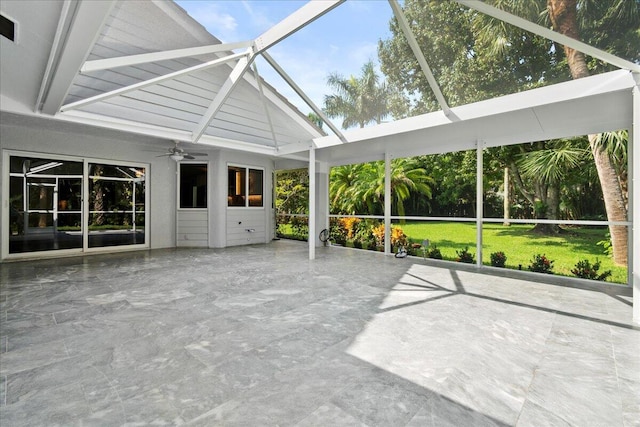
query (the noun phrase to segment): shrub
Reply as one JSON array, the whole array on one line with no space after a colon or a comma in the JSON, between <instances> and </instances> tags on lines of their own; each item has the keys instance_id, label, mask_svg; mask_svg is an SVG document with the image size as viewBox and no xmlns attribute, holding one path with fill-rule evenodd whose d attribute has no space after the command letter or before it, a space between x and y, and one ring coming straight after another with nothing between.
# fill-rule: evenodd
<instances>
[{"instance_id":1,"label":"shrub","mask_svg":"<svg viewBox=\"0 0 640 427\"><path fill-rule=\"evenodd\" d=\"M392 227L391 230L391 242L392 246L397 247L395 246L400 247L400 246L405 247L408 245L407 237L402 228L398 227Z\"/></svg>"},{"instance_id":2,"label":"shrub","mask_svg":"<svg viewBox=\"0 0 640 427\"><path fill-rule=\"evenodd\" d=\"M434 244L433 246L427 249L426 253L426 257L434 259L438 259L442 260L444 258L443 257L439 248Z\"/></svg>"},{"instance_id":3,"label":"shrub","mask_svg":"<svg viewBox=\"0 0 640 427\"><path fill-rule=\"evenodd\" d=\"M332 241L336 243L344 246L346 244L348 233L342 221L334 218L330 218L330 237Z\"/></svg>"},{"instance_id":4,"label":"shrub","mask_svg":"<svg viewBox=\"0 0 640 427\"><path fill-rule=\"evenodd\" d=\"M550 260L544 255L536 254L532 260L530 265L528 266L528 270L534 272L549 274L553 274L552 270L554 261Z\"/></svg>"},{"instance_id":5,"label":"shrub","mask_svg":"<svg viewBox=\"0 0 640 427\"><path fill-rule=\"evenodd\" d=\"M358 225L360 222L360 218L350 217L346 217L342 218L339 218L338 221L345 231L347 239L353 239Z\"/></svg>"},{"instance_id":6,"label":"shrub","mask_svg":"<svg viewBox=\"0 0 640 427\"><path fill-rule=\"evenodd\" d=\"M376 246L384 246L385 232L385 227L384 223L382 223L377 226L373 227L372 232L373 237L374 235Z\"/></svg>"},{"instance_id":7,"label":"shrub","mask_svg":"<svg viewBox=\"0 0 640 427\"><path fill-rule=\"evenodd\" d=\"M405 247L405 250L408 243L407 236L400 227L395 226L391 226L391 247ZM377 247L384 246L385 234L385 227L384 223L381 223L372 229L372 233L375 239L375 243Z\"/></svg>"},{"instance_id":8,"label":"shrub","mask_svg":"<svg viewBox=\"0 0 640 427\"><path fill-rule=\"evenodd\" d=\"M374 227L372 222L368 220L364 220L356 223L353 239L354 239L354 246L356 245L356 241L360 243L360 247L363 248L375 247L376 239L372 232Z\"/></svg>"},{"instance_id":9,"label":"shrub","mask_svg":"<svg viewBox=\"0 0 640 427\"><path fill-rule=\"evenodd\" d=\"M457 256L456 261L459 262L465 263L469 263L471 264L475 262L474 255L468 251L468 246L463 249L464 250L458 251L456 251Z\"/></svg>"},{"instance_id":10,"label":"shrub","mask_svg":"<svg viewBox=\"0 0 640 427\"><path fill-rule=\"evenodd\" d=\"M572 274L573 274L580 278L602 281L605 281L612 274L611 270L608 270L600 274L599 275L598 271L601 265L600 261L596 259L596 263L592 264L586 259L577 262L574 269L571 270Z\"/></svg>"},{"instance_id":11,"label":"shrub","mask_svg":"<svg viewBox=\"0 0 640 427\"><path fill-rule=\"evenodd\" d=\"M503 251L499 251L497 252L491 253L490 256L491 265L495 267L500 267L504 269L507 258Z\"/></svg>"}]
</instances>

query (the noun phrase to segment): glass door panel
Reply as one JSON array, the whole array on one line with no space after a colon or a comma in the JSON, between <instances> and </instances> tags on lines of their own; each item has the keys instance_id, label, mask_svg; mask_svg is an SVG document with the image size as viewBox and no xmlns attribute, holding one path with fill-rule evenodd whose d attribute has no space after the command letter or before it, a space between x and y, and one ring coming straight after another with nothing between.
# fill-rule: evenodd
<instances>
[{"instance_id":1,"label":"glass door panel","mask_svg":"<svg viewBox=\"0 0 640 427\"><path fill-rule=\"evenodd\" d=\"M89 163L89 197L88 248L140 244L145 244L145 184L146 168L93 163Z\"/></svg>"},{"instance_id":2,"label":"glass door panel","mask_svg":"<svg viewBox=\"0 0 640 427\"><path fill-rule=\"evenodd\" d=\"M10 204L9 227L9 254L64 249L82 249L82 208L81 204L82 184L82 163L78 162L32 157L10 156L10 185L9 196Z\"/></svg>"}]
</instances>

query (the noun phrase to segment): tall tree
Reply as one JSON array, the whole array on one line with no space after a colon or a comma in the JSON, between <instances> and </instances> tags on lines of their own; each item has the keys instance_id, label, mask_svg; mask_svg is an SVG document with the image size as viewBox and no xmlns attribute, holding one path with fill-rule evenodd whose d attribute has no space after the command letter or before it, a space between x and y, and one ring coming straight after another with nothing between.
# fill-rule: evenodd
<instances>
[{"instance_id":1,"label":"tall tree","mask_svg":"<svg viewBox=\"0 0 640 427\"><path fill-rule=\"evenodd\" d=\"M362 68L362 75L358 77L353 76L346 78L336 73L330 74L327 79L327 83L334 91L334 95L325 95L324 102L324 111L331 118L343 117L343 121L341 127L345 129L356 126L361 128L370 122L380 123L390 112L390 107L394 92L386 83L382 81L376 72L373 62L369 61Z\"/></svg>"},{"instance_id":2,"label":"tall tree","mask_svg":"<svg viewBox=\"0 0 640 427\"><path fill-rule=\"evenodd\" d=\"M624 195L614 166L606 150L599 144L597 135L589 135L589 142L601 184L607 215L609 221L626 221L628 218ZM580 40L580 28L578 22L578 0L547 0L548 15L554 30L569 37ZM626 265L628 254L627 226L609 225L612 244L614 261L619 264ZM562 46L567 59L567 63L573 79L588 77L590 73L585 54L567 46ZM612 10L606 12L620 17L620 20L635 20L636 24L640 24L640 5L638 1L632 0L618 0L610 3ZM587 2L597 7L594 3L584 0L580 2L583 9L588 7ZM635 47L637 52L638 43Z\"/></svg>"},{"instance_id":3,"label":"tall tree","mask_svg":"<svg viewBox=\"0 0 640 427\"><path fill-rule=\"evenodd\" d=\"M564 80L568 70L571 78L580 78L595 72L609 71L612 67L600 61L588 58L572 49L555 45L549 41L505 24L451 2L405 0L404 9L432 68L450 105L457 105ZM561 33L597 46L631 61L640 62L640 31L640 2L636 0L493 0L496 6L531 20L537 20ZM381 68L391 84L397 84L409 93L414 95L414 113L420 113L438 108L434 98L418 67L394 19L390 25L394 38L379 43ZM596 146L594 135L589 140L607 208L607 215L610 221L626 220L627 216L624 204L624 194L619 187L619 179L609 157ZM626 227L612 226L611 231L615 261L626 264L627 248Z\"/></svg>"}]
</instances>

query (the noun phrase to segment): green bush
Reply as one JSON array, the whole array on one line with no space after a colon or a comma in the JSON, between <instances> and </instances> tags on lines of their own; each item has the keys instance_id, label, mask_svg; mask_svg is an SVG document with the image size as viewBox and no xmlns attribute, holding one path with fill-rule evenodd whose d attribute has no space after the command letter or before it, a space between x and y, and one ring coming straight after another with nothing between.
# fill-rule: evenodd
<instances>
[{"instance_id":1,"label":"green bush","mask_svg":"<svg viewBox=\"0 0 640 427\"><path fill-rule=\"evenodd\" d=\"M530 265L528 266L528 270L534 272L549 274L553 274L552 270L554 261L550 260L544 255L536 254L532 260Z\"/></svg>"},{"instance_id":2,"label":"green bush","mask_svg":"<svg viewBox=\"0 0 640 427\"><path fill-rule=\"evenodd\" d=\"M429 248L426 252L426 257L434 259L438 259L442 260L443 258L442 254L439 248L434 244L433 246Z\"/></svg>"},{"instance_id":3,"label":"green bush","mask_svg":"<svg viewBox=\"0 0 640 427\"><path fill-rule=\"evenodd\" d=\"M612 272L611 270L604 271L603 273L599 274L598 271L601 265L600 261L596 259L596 263L592 264L586 259L577 262L574 269L571 270L572 274L573 274L580 278L602 281L604 281L611 276Z\"/></svg>"},{"instance_id":4,"label":"green bush","mask_svg":"<svg viewBox=\"0 0 640 427\"><path fill-rule=\"evenodd\" d=\"M456 251L457 256L456 260L457 262L468 263L472 264L475 262L474 255L468 251L468 246L463 249L464 250L458 251Z\"/></svg>"},{"instance_id":5,"label":"green bush","mask_svg":"<svg viewBox=\"0 0 640 427\"><path fill-rule=\"evenodd\" d=\"M507 258L503 251L497 251L499 252L494 252L490 254L490 257L491 265L495 267L500 267L504 269Z\"/></svg>"}]
</instances>

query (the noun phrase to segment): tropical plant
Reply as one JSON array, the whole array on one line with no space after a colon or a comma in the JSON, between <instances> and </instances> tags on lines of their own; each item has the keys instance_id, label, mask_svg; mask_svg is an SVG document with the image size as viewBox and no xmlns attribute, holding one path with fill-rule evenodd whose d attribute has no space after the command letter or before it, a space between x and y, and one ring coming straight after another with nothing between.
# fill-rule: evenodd
<instances>
[{"instance_id":1,"label":"tropical plant","mask_svg":"<svg viewBox=\"0 0 640 427\"><path fill-rule=\"evenodd\" d=\"M384 205L385 173L384 162L374 162L364 164L340 166L332 168L330 176L330 198L332 206L332 212L347 214L363 213L372 214L382 214ZM428 199L431 195L431 187L433 180L427 175L426 170L418 166L417 160L413 158L394 159L391 163L391 192L393 212L400 216L405 216L404 202L413 194L419 194Z\"/></svg>"},{"instance_id":2,"label":"tropical plant","mask_svg":"<svg viewBox=\"0 0 640 427\"><path fill-rule=\"evenodd\" d=\"M504 252L500 251L496 252L494 252L490 254L490 261L492 266L504 268L506 263L507 258Z\"/></svg>"},{"instance_id":3,"label":"tropical plant","mask_svg":"<svg viewBox=\"0 0 640 427\"><path fill-rule=\"evenodd\" d=\"M276 175L276 189L275 206L278 214L304 214L308 213L308 208L309 186L308 187L309 178L307 169L294 169L296 170L278 171Z\"/></svg>"},{"instance_id":4,"label":"tropical plant","mask_svg":"<svg viewBox=\"0 0 640 427\"><path fill-rule=\"evenodd\" d=\"M455 251L457 255L456 262L468 263L472 264L475 263L475 259L474 254L470 253L468 246L463 249L459 251Z\"/></svg>"},{"instance_id":5,"label":"tropical plant","mask_svg":"<svg viewBox=\"0 0 640 427\"><path fill-rule=\"evenodd\" d=\"M575 266L570 272L580 278L602 281L604 281L613 274L611 270L607 270L602 273L598 273L601 266L600 261L596 259L595 263L591 264L588 259L577 261Z\"/></svg>"},{"instance_id":6,"label":"tropical plant","mask_svg":"<svg viewBox=\"0 0 640 427\"><path fill-rule=\"evenodd\" d=\"M395 226L391 226L391 243L390 241L392 247L406 247L408 243L407 237L401 227ZM385 226L383 222L377 226L373 228L372 233L375 237L377 246L384 246L385 240Z\"/></svg>"},{"instance_id":7,"label":"tropical plant","mask_svg":"<svg viewBox=\"0 0 640 427\"><path fill-rule=\"evenodd\" d=\"M528 267L529 271L549 274L553 274L552 270L554 261L550 260L543 254L535 254Z\"/></svg>"},{"instance_id":8,"label":"tropical plant","mask_svg":"<svg viewBox=\"0 0 640 427\"><path fill-rule=\"evenodd\" d=\"M442 254L439 248L437 248L437 245L433 244L434 245L430 246L426 252L426 257L434 259L438 259L442 260L443 258Z\"/></svg>"},{"instance_id":9,"label":"tropical plant","mask_svg":"<svg viewBox=\"0 0 640 427\"><path fill-rule=\"evenodd\" d=\"M341 127L345 129L356 126L361 128L370 122L380 123L390 112L390 101L394 92L385 82L381 82L380 78L375 71L373 61L368 61L362 68L362 75L358 77L352 76L346 78L336 73L330 74L327 79L328 86L335 91L333 95L325 95L324 102L324 112L331 118L342 117L343 121Z\"/></svg>"},{"instance_id":10,"label":"tropical plant","mask_svg":"<svg viewBox=\"0 0 640 427\"><path fill-rule=\"evenodd\" d=\"M429 62L445 97L450 105L459 105L565 80L568 74L575 79L614 68L599 60L587 59L584 54L566 46L562 47L545 39L452 2L442 2L438 0L405 0L403 8L422 50L429 53ZM490 0L494 5L568 36L605 49L611 53L636 63L640 62L640 31L640 2L636 0ZM441 109L423 74L418 72L419 66L396 20L389 22L393 38L379 42L381 69L389 82L409 94L412 100L410 115ZM596 135L589 135L589 144L600 181L608 219L612 221L623 221L627 218L624 190L620 188L618 175L609 155L596 144ZM610 226L616 263L626 264L627 229L622 226ZM512 164L505 163L513 173Z\"/></svg>"},{"instance_id":11,"label":"tropical plant","mask_svg":"<svg viewBox=\"0 0 640 427\"><path fill-rule=\"evenodd\" d=\"M630 45L634 45L630 40L635 40L636 51L626 52L635 56L636 62L640 57L637 47L640 37L636 29L640 26L640 1L620 1L610 2L605 6L600 2L584 0L547 0L547 6L548 16L554 30L567 36L580 40L580 29L585 30L596 20L596 27L608 22L611 26L611 30L604 30L600 27L602 33L619 31L630 24L632 30L625 34ZM625 221L627 217L627 210L623 193L614 165L607 151L598 144L598 135L589 135L590 146L598 173L604 198L608 221ZM572 78L576 79L589 76L590 72L586 57L583 53L567 46L563 47ZM627 227L610 225L610 232L612 237L613 255L616 262L622 264L627 264ZM624 52L614 52L620 55ZM621 45L614 44L614 48Z\"/></svg>"},{"instance_id":12,"label":"tropical plant","mask_svg":"<svg viewBox=\"0 0 640 427\"><path fill-rule=\"evenodd\" d=\"M538 183L535 188L545 188L543 199L534 200L534 204L537 208L536 212L538 218L559 219L560 205L561 184L565 179L582 165L587 153L585 149L575 140L560 140L558 141L545 141L543 149L528 152L521 155L519 162L519 168L523 176L530 182ZM539 231L552 232L559 232L559 226L550 224L537 224L535 229Z\"/></svg>"}]
</instances>

